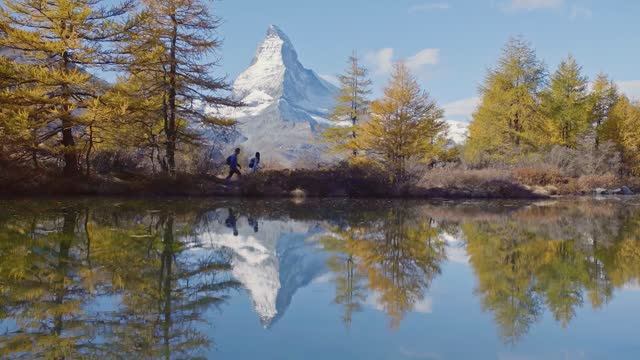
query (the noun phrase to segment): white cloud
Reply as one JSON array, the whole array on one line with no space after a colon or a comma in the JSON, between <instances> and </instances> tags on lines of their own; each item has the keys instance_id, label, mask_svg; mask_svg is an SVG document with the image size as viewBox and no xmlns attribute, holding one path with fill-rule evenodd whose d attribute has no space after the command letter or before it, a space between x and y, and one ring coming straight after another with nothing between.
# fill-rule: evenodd
<instances>
[{"instance_id":1,"label":"white cloud","mask_svg":"<svg viewBox=\"0 0 640 360\"><path fill-rule=\"evenodd\" d=\"M411 14L426 12L437 11L447 10L451 8L451 4L444 2L438 2L436 3L432 2L428 3L419 4L412 6L407 10Z\"/></svg>"},{"instance_id":2,"label":"white cloud","mask_svg":"<svg viewBox=\"0 0 640 360\"><path fill-rule=\"evenodd\" d=\"M431 297L426 295L414 304L412 310L413 312L423 314L431 314L433 311L433 301ZM386 311L385 305L382 301L380 294L376 292L372 292L366 297L365 304L370 308L382 312Z\"/></svg>"},{"instance_id":3,"label":"white cloud","mask_svg":"<svg viewBox=\"0 0 640 360\"><path fill-rule=\"evenodd\" d=\"M640 80L634 80L630 81L624 81L616 82L621 91L634 101L640 101Z\"/></svg>"},{"instance_id":4,"label":"white cloud","mask_svg":"<svg viewBox=\"0 0 640 360\"><path fill-rule=\"evenodd\" d=\"M468 255L463 241L461 240L460 235L458 235L447 233L441 234L441 239L445 241L447 245L446 249L447 259L452 262L465 265L469 263L469 255ZM463 141L457 143L459 144L465 142ZM466 134L465 137L466 140Z\"/></svg>"},{"instance_id":5,"label":"white cloud","mask_svg":"<svg viewBox=\"0 0 640 360\"><path fill-rule=\"evenodd\" d=\"M580 4L576 1L566 0L509 0L502 3L502 10L508 12L527 12L541 10L556 10L568 16L571 20L586 19L591 19L594 15L592 10L584 5Z\"/></svg>"},{"instance_id":6,"label":"white cloud","mask_svg":"<svg viewBox=\"0 0 640 360\"><path fill-rule=\"evenodd\" d=\"M423 314L431 314L433 311L433 301L431 297L427 296L426 297L419 301L415 303L413 310L415 312Z\"/></svg>"},{"instance_id":7,"label":"white cloud","mask_svg":"<svg viewBox=\"0 0 640 360\"><path fill-rule=\"evenodd\" d=\"M436 65L439 63L440 53L439 49L428 48L420 51L414 55L406 59L405 62L409 69L415 72L419 72L424 66L431 65Z\"/></svg>"},{"instance_id":8,"label":"white cloud","mask_svg":"<svg viewBox=\"0 0 640 360\"><path fill-rule=\"evenodd\" d=\"M312 281L312 283L317 284L326 284L332 282L334 279L333 275L331 273L327 273L325 274L320 276L316 278Z\"/></svg>"},{"instance_id":9,"label":"white cloud","mask_svg":"<svg viewBox=\"0 0 640 360\"><path fill-rule=\"evenodd\" d=\"M640 291L640 281L639 283L636 279L635 281L631 281L623 286L623 289L627 291L633 291L635 292Z\"/></svg>"},{"instance_id":10,"label":"white cloud","mask_svg":"<svg viewBox=\"0 0 640 360\"><path fill-rule=\"evenodd\" d=\"M394 63L398 60L394 56L394 49L390 48L385 48L365 54L365 60L372 68L374 75L378 76L387 75L392 71ZM424 49L404 60L409 69L418 75L426 66L433 65L438 65L440 58L440 50L429 48L428 49Z\"/></svg>"},{"instance_id":11,"label":"white cloud","mask_svg":"<svg viewBox=\"0 0 640 360\"><path fill-rule=\"evenodd\" d=\"M571 8L570 17L572 20L583 19L590 19L594 16L592 10L586 7L578 5L573 5Z\"/></svg>"},{"instance_id":12,"label":"white cloud","mask_svg":"<svg viewBox=\"0 0 640 360\"><path fill-rule=\"evenodd\" d=\"M564 4L564 0L510 0L509 4L505 7L509 10L516 11L530 11L544 9L555 9L560 7Z\"/></svg>"},{"instance_id":13,"label":"white cloud","mask_svg":"<svg viewBox=\"0 0 640 360\"><path fill-rule=\"evenodd\" d=\"M373 68L373 73L376 75L384 75L390 73L393 67L393 58L394 50L391 48L384 48L379 50L365 54L365 61L370 64Z\"/></svg>"},{"instance_id":14,"label":"white cloud","mask_svg":"<svg viewBox=\"0 0 640 360\"><path fill-rule=\"evenodd\" d=\"M480 97L472 97L470 98L462 99L445 104L443 107L445 111L445 115L448 117L458 117L467 120L471 119L472 114L477 108L481 101Z\"/></svg>"},{"instance_id":15,"label":"white cloud","mask_svg":"<svg viewBox=\"0 0 640 360\"><path fill-rule=\"evenodd\" d=\"M375 293L370 293L367 297L365 301L365 304L369 306L371 308L375 310L383 312L384 310L384 305L381 303L379 294L374 292Z\"/></svg>"}]
</instances>

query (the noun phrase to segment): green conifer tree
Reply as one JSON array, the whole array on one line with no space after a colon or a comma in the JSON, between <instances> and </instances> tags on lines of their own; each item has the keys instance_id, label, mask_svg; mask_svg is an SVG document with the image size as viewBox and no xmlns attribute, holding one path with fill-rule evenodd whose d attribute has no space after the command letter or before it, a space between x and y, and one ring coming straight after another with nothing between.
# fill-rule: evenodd
<instances>
[{"instance_id":1,"label":"green conifer tree","mask_svg":"<svg viewBox=\"0 0 640 360\"><path fill-rule=\"evenodd\" d=\"M596 147L600 146L602 134L601 133L603 124L609 119L611 112L620 97L617 87L613 81L609 79L607 75L603 74L599 74L593 84L590 96L591 108L591 122L596 134Z\"/></svg>"},{"instance_id":2,"label":"green conifer tree","mask_svg":"<svg viewBox=\"0 0 640 360\"><path fill-rule=\"evenodd\" d=\"M635 104L629 100L626 96L621 96L613 108L608 120L603 124L601 134L603 140L613 142L621 152L624 166L626 172L640 177L640 130L640 104Z\"/></svg>"},{"instance_id":3,"label":"green conifer tree","mask_svg":"<svg viewBox=\"0 0 640 360\"><path fill-rule=\"evenodd\" d=\"M506 45L496 68L490 69L484 83L480 88L482 100L478 109L474 114L469 129L469 137L464 152L465 157L468 162L477 164L485 162L510 162L518 152L526 152L537 149L544 140L544 119L539 106L539 96L546 77L545 65L536 56L535 51L529 43L520 38L512 38Z\"/></svg>"},{"instance_id":4,"label":"green conifer tree","mask_svg":"<svg viewBox=\"0 0 640 360\"><path fill-rule=\"evenodd\" d=\"M355 52L348 60L349 65L345 73L339 76L340 86L340 91L337 100L337 104L333 110L330 119L338 124L337 126L327 129L325 136L337 151L351 151L355 157L358 153L354 141L357 137L357 125L368 116L370 101L368 97L371 93L371 81L368 77L368 72L367 68L361 65ZM342 126L347 120L350 126Z\"/></svg>"},{"instance_id":5,"label":"green conifer tree","mask_svg":"<svg viewBox=\"0 0 640 360\"><path fill-rule=\"evenodd\" d=\"M549 140L552 144L575 148L579 137L589 130L591 117L589 105L588 79L580 73L583 71L571 54L567 59L563 60L551 79L549 88L542 95L542 105L547 117L547 127L550 136Z\"/></svg>"}]
</instances>

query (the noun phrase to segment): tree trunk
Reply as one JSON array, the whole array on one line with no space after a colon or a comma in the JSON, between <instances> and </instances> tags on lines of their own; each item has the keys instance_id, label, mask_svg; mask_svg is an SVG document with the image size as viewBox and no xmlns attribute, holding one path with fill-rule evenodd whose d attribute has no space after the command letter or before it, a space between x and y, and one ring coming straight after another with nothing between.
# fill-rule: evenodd
<instances>
[{"instance_id":1,"label":"tree trunk","mask_svg":"<svg viewBox=\"0 0 640 360\"><path fill-rule=\"evenodd\" d=\"M32 151L32 159L33 165L36 170L39 170L40 168L37 156L37 150L34 148Z\"/></svg>"},{"instance_id":2,"label":"tree trunk","mask_svg":"<svg viewBox=\"0 0 640 360\"><path fill-rule=\"evenodd\" d=\"M163 331L163 344L165 359L171 359L171 342L172 310L172 281L173 271L172 266L175 253L173 252L174 246L173 230L174 220L173 215L169 215L163 225L164 229L163 240L163 246L160 284L161 293L164 298L163 311L164 320L162 325Z\"/></svg>"},{"instance_id":3,"label":"tree trunk","mask_svg":"<svg viewBox=\"0 0 640 360\"><path fill-rule=\"evenodd\" d=\"M72 177L77 176L79 172L78 165L78 157L75 148L75 141L73 136L71 127L69 119L64 118L62 122L63 126L62 135L62 144L64 148L64 168L63 172L65 177Z\"/></svg>"},{"instance_id":4,"label":"tree trunk","mask_svg":"<svg viewBox=\"0 0 640 360\"><path fill-rule=\"evenodd\" d=\"M75 234L75 228L77 224L78 214L75 210L70 210L65 212L60 243L58 253L58 263L56 267L56 279L54 284L55 304L61 307L64 303L67 292L66 279L68 275L69 265L69 260L71 248ZM60 314L58 315L54 315L53 322L54 325L53 330L53 334L60 336L64 330L64 316Z\"/></svg>"},{"instance_id":5,"label":"tree trunk","mask_svg":"<svg viewBox=\"0 0 640 360\"><path fill-rule=\"evenodd\" d=\"M33 130L32 131L32 154L31 152L32 157L32 161L35 169L39 171L40 168L38 160L38 147L37 134L37 130L35 129Z\"/></svg>"},{"instance_id":6,"label":"tree trunk","mask_svg":"<svg viewBox=\"0 0 640 360\"><path fill-rule=\"evenodd\" d=\"M91 170L90 159L93 148L93 125L89 125L89 141L87 151L85 155L86 169L86 177L89 178Z\"/></svg>"},{"instance_id":7,"label":"tree trunk","mask_svg":"<svg viewBox=\"0 0 640 360\"><path fill-rule=\"evenodd\" d=\"M356 133L355 128L357 124L357 117L355 116L353 117L352 118L352 126L353 124L352 138L355 139L357 138L357 134ZM357 149L353 149L352 153L354 157L358 155L358 151Z\"/></svg>"},{"instance_id":8,"label":"tree trunk","mask_svg":"<svg viewBox=\"0 0 640 360\"><path fill-rule=\"evenodd\" d=\"M62 126L62 142L64 154L64 168L63 173L65 177L76 177L79 173L78 162L78 158L75 147L75 142L72 131L73 125L71 118L70 106L68 103L71 99L71 95L67 86L63 84L63 97L66 103L63 107L63 115L61 116ZM66 50L63 55L63 67L65 72L69 72L70 54Z\"/></svg>"},{"instance_id":9,"label":"tree trunk","mask_svg":"<svg viewBox=\"0 0 640 360\"><path fill-rule=\"evenodd\" d=\"M172 27L170 53L169 85L168 94L168 108L169 114L167 128L166 156L167 158L169 174L173 177L175 174L175 154L177 137L176 118L177 105L176 101L177 85L177 65L176 54L177 32L177 21L175 13L171 14Z\"/></svg>"}]
</instances>

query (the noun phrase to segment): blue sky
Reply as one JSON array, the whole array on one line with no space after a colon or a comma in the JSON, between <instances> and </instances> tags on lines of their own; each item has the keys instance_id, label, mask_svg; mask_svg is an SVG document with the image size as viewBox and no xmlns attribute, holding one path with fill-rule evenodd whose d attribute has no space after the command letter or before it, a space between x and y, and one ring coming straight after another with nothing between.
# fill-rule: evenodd
<instances>
[{"instance_id":1,"label":"blue sky","mask_svg":"<svg viewBox=\"0 0 640 360\"><path fill-rule=\"evenodd\" d=\"M409 63L423 85L448 111L448 118L460 120L468 119L480 84L488 67L495 63L504 44L510 36L522 35L537 49L539 57L553 70L560 60L570 53L575 56L591 79L602 70L619 82L624 91L640 99L640 1L632 0L401 0L220 0L213 2L213 12L225 20L219 32L225 42L221 53L223 64L220 70L232 79L248 65L269 24L276 24L286 32L293 42L304 65L324 76L334 76L342 71L347 56L356 48L373 73L377 94L384 84L391 62L402 59Z\"/></svg>"}]
</instances>

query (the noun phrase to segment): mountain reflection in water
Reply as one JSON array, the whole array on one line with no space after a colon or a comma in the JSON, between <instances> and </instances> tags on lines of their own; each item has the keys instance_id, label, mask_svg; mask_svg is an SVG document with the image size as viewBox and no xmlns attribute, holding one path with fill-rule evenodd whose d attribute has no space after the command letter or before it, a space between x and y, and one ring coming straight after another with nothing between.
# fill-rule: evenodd
<instances>
[{"instance_id":1,"label":"mountain reflection in water","mask_svg":"<svg viewBox=\"0 0 640 360\"><path fill-rule=\"evenodd\" d=\"M475 325L481 332L494 334L501 344L496 352L519 345L548 316L561 328L570 329L582 309L603 310L619 295L640 288L640 198L623 200L561 200L554 202L420 202L331 200L310 200L297 204L287 201L176 200L158 201L128 200L3 201L0 210L0 358L154 358L235 357L225 353L224 329L216 328L227 316L240 321L237 299L246 298L250 304L264 336L281 326L302 332L313 323L287 323L287 312L303 289L329 289L329 299L307 304L306 311L333 317L326 320L348 334L359 334L358 322L372 323L375 313L384 315L388 335L400 330L409 316L433 312L433 296L439 296L441 302L454 301L450 294L463 283L440 284L444 290L432 295L433 285L455 263L470 269L473 287L465 291L478 308L468 307L469 314L479 311L493 318L493 328ZM388 353L411 358L409 351L390 348ZM351 347L351 358L364 354ZM264 355L276 349L261 349Z\"/></svg>"}]
</instances>

